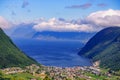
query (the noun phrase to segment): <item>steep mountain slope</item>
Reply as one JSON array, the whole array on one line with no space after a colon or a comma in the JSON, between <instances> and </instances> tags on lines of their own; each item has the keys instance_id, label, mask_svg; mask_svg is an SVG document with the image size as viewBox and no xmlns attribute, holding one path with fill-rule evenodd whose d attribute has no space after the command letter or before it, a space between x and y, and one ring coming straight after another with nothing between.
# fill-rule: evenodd
<instances>
[{"instance_id":1,"label":"steep mountain slope","mask_svg":"<svg viewBox=\"0 0 120 80\"><path fill-rule=\"evenodd\" d=\"M15 66L23 67L27 65L34 64L32 63L37 64L37 62L23 53L21 53L23 52L19 50L13 43L7 35L6 37L6 34L2 31L4 30L0 29L0 68L10 67Z\"/></svg>"},{"instance_id":2,"label":"steep mountain slope","mask_svg":"<svg viewBox=\"0 0 120 80\"><path fill-rule=\"evenodd\" d=\"M100 66L105 68L109 68L113 70L120 70L120 61L119 63L120 57L120 27L112 27L104 29L99 32L87 42L87 43L78 54L81 55L85 56L89 58L93 59L93 61L97 61L100 60Z\"/></svg>"}]
</instances>

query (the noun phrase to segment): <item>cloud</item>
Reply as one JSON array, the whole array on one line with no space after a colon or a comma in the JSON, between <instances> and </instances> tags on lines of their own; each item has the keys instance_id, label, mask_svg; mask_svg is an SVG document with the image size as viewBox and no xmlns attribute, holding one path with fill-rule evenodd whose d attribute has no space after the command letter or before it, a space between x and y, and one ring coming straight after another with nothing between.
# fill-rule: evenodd
<instances>
[{"instance_id":1,"label":"cloud","mask_svg":"<svg viewBox=\"0 0 120 80\"><path fill-rule=\"evenodd\" d=\"M22 8L26 8L29 4L30 3L26 0L24 0L22 4Z\"/></svg>"},{"instance_id":2,"label":"cloud","mask_svg":"<svg viewBox=\"0 0 120 80\"><path fill-rule=\"evenodd\" d=\"M34 25L33 29L35 29L37 31L51 31L64 32L77 32L75 31L80 32L93 32L94 31L93 27L89 24L81 24L73 23L70 21L64 21L59 19L53 18L51 19L47 20L49 21L44 21L37 23L39 24Z\"/></svg>"},{"instance_id":3,"label":"cloud","mask_svg":"<svg viewBox=\"0 0 120 80\"><path fill-rule=\"evenodd\" d=\"M94 12L89 15L84 19L72 20L66 20L62 18L56 19L57 18L52 18L48 20L42 19L35 24L33 28L34 29L37 31L50 31L65 32L96 32L104 28L114 26L120 26L120 10L116 10L108 9L110 10L100 11Z\"/></svg>"},{"instance_id":4,"label":"cloud","mask_svg":"<svg viewBox=\"0 0 120 80\"><path fill-rule=\"evenodd\" d=\"M93 5L90 3L85 3L87 4L78 5L74 5L65 7L65 8L74 9L80 8L83 9L87 9L91 7Z\"/></svg>"},{"instance_id":5,"label":"cloud","mask_svg":"<svg viewBox=\"0 0 120 80\"><path fill-rule=\"evenodd\" d=\"M66 38L59 38L52 36L47 35L47 36L40 35L38 36L34 39L40 40L53 41L78 41L82 43L86 43L87 42L89 38L83 39L79 40L81 39L77 39L71 38L72 39Z\"/></svg>"},{"instance_id":6,"label":"cloud","mask_svg":"<svg viewBox=\"0 0 120 80\"><path fill-rule=\"evenodd\" d=\"M108 5L104 3L100 3L96 5L99 7L106 7Z\"/></svg>"},{"instance_id":7,"label":"cloud","mask_svg":"<svg viewBox=\"0 0 120 80\"><path fill-rule=\"evenodd\" d=\"M34 24L31 26L33 26L32 28L37 31L39 32L46 31L64 32L86 32L88 33L93 32L97 32L102 29L107 27L120 26L120 10L117 10L109 9L107 10L94 12L90 14L86 17L84 19L68 20L67 20L63 18L53 18L49 19L41 18L36 20L25 22L24 23L25 24ZM11 27L11 23L7 21L7 20L0 16L0 25L2 28L6 28L6 29ZM18 25L19 25L19 24L15 24ZM21 22L20 25L21 24L22 24Z\"/></svg>"},{"instance_id":8,"label":"cloud","mask_svg":"<svg viewBox=\"0 0 120 80\"><path fill-rule=\"evenodd\" d=\"M120 26L120 10L114 10L110 9L105 11L100 11L92 13L86 18L87 22L100 26L105 27L116 26Z\"/></svg>"},{"instance_id":9,"label":"cloud","mask_svg":"<svg viewBox=\"0 0 120 80\"><path fill-rule=\"evenodd\" d=\"M0 28L5 29L7 29L11 27L13 25L11 23L1 16L0 17Z\"/></svg>"},{"instance_id":10,"label":"cloud","mask_svg":"<svg viewBox=\"0 0 120 80\"><path fill-rule=\"evenodd\" d=\"M53 36L48 36L50 35L46 36L40 35L35 39L42 40L46 40L51 41L49 40L54 41L52 40L56 41L54 40L59 40L59 39Z\"/></svg>"}]
</instances>

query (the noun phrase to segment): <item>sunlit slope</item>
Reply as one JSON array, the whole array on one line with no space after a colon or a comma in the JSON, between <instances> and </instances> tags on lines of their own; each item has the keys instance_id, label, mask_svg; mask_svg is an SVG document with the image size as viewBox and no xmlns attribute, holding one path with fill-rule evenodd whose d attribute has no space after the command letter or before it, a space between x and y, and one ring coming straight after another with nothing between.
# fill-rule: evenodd
<instances>
[{"instance_id":1,"label":"sunlit slope","mask_svg":"<svg viewBox=\"0 0 120 80\"><path fill-rule=\"evenodd\" d=\"M36 64L37 62L23 53L23 52L18 49L10 39L3 31L4 30L0 29L0 68L10 67L15 66L23 67L27 65L34 64L32 63Z\"/></svg>"}]
</instances>

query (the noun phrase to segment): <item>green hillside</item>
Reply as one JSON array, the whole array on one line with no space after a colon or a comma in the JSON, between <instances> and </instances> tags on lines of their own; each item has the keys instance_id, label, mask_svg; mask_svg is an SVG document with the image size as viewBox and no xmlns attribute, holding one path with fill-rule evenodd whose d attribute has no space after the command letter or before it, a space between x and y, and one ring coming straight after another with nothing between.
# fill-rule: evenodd
<instances>
[{"instance_id":1,"label":"green hillside","mask_svg":"<svg viewBox=\"0 0 120 80\"><path fill-rule=\"evenodd\" d=\"M23 53L23 52L18 49L10 39L7 35L6 37L6 34L2 31L4 30L0 29L0 68L3 68L15 66L23 67L27 65L33 64L37 64L37 62Z\"/></svg>"},{"instance_id":2,"label":"green hillside","mask_svg":"<svg viewBox=\"0 0 120 80\"><path fill-rule=\"evenodd\" d=\"M120 27L112 27L104 29L99 32L92 38L88 41L88 42L82 49L79 53L79 55L80 55L93 59L93 61L97 61L100 60L100 67L104 68L108 68L112 70L120 70L120 61L119 63L120 59Z\"/></svg>"}]
</instances>

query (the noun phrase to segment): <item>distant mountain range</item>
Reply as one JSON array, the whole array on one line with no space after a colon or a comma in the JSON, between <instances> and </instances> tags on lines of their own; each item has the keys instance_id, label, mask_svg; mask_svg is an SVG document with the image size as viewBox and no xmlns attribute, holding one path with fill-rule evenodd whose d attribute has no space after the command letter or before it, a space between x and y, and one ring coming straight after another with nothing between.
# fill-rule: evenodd
<instances>
[{"instance_id":1,"label":"distant mountain range","mask_svg":"<svg viewBox=\"0 0 120 80\"><path fill-rule=\"evenodd\" d=\"M18 28L14 29L15 30L11 32L11 35L7 34L11 37L18 38L28 38L32 39L47 40L75 40L83 42L87 42L95 33L91 33L81 32L61 32L49 31L45 31L39 32L34 30L33 28L33 24L25 25L26 24L22 24L18 26L16 27Z\"/></svg>"},{"instance_id":2,"label":"distant mountain range","mask_svg":"<svg viewBox=\"0 0 120 80\"><path fill-rule=\"evenodd\" d=\"M32 36L37 32L32 28L34 24L19 24L21 25L14 27L16 28L11 31L12 32L9 31L11 30L5 32L9 32L11 33L7 33L9 34L8 35L11 37L18 38L32 38Z\"/></svg>"},{"instance_id":3,"label":"distant mountain range","mask_svg":"<svg viewBox=\"0 0 120 80\"><path fill-rule=\"evenodd\" d=\"M15 46L17 45L14 45L14 44L10 39L3 31L4 30L0 29L0 68L13 67L17 66L22 67L33 64L38 64L36 61L26 55L20 50Z\"/></svg>"},{"instance_id":4,"label":"distant mountain range","mask_svg":"<svg viewBox=\"0 0 120 80\"><path fill-rule=\"evenodd\" d=\"M89 58L93 60L94 61L100 61L100 67L104 68L108 68L112 70L120 70L120 61L119 63L120 59L120 27L111 27L104 29L99 32L88 41L87 43L81 50L78 54Z\"/></svg>"},{"instance_id":5,"label":"distant mountain range","mask_svg":"<svg viewBox=\"0 0 120 80\"><path fill-rule=\"evenodd\" d=\"M86 42L90 37L91 39L91 35L92 36L96 33L92 33L78 32L57 32L49 31L46 31L42 32L36 32L33 36L32 38L34 38L42 40L42 39L45 40L75 40L83 42Z\"/></svg>"}]
</instances>

